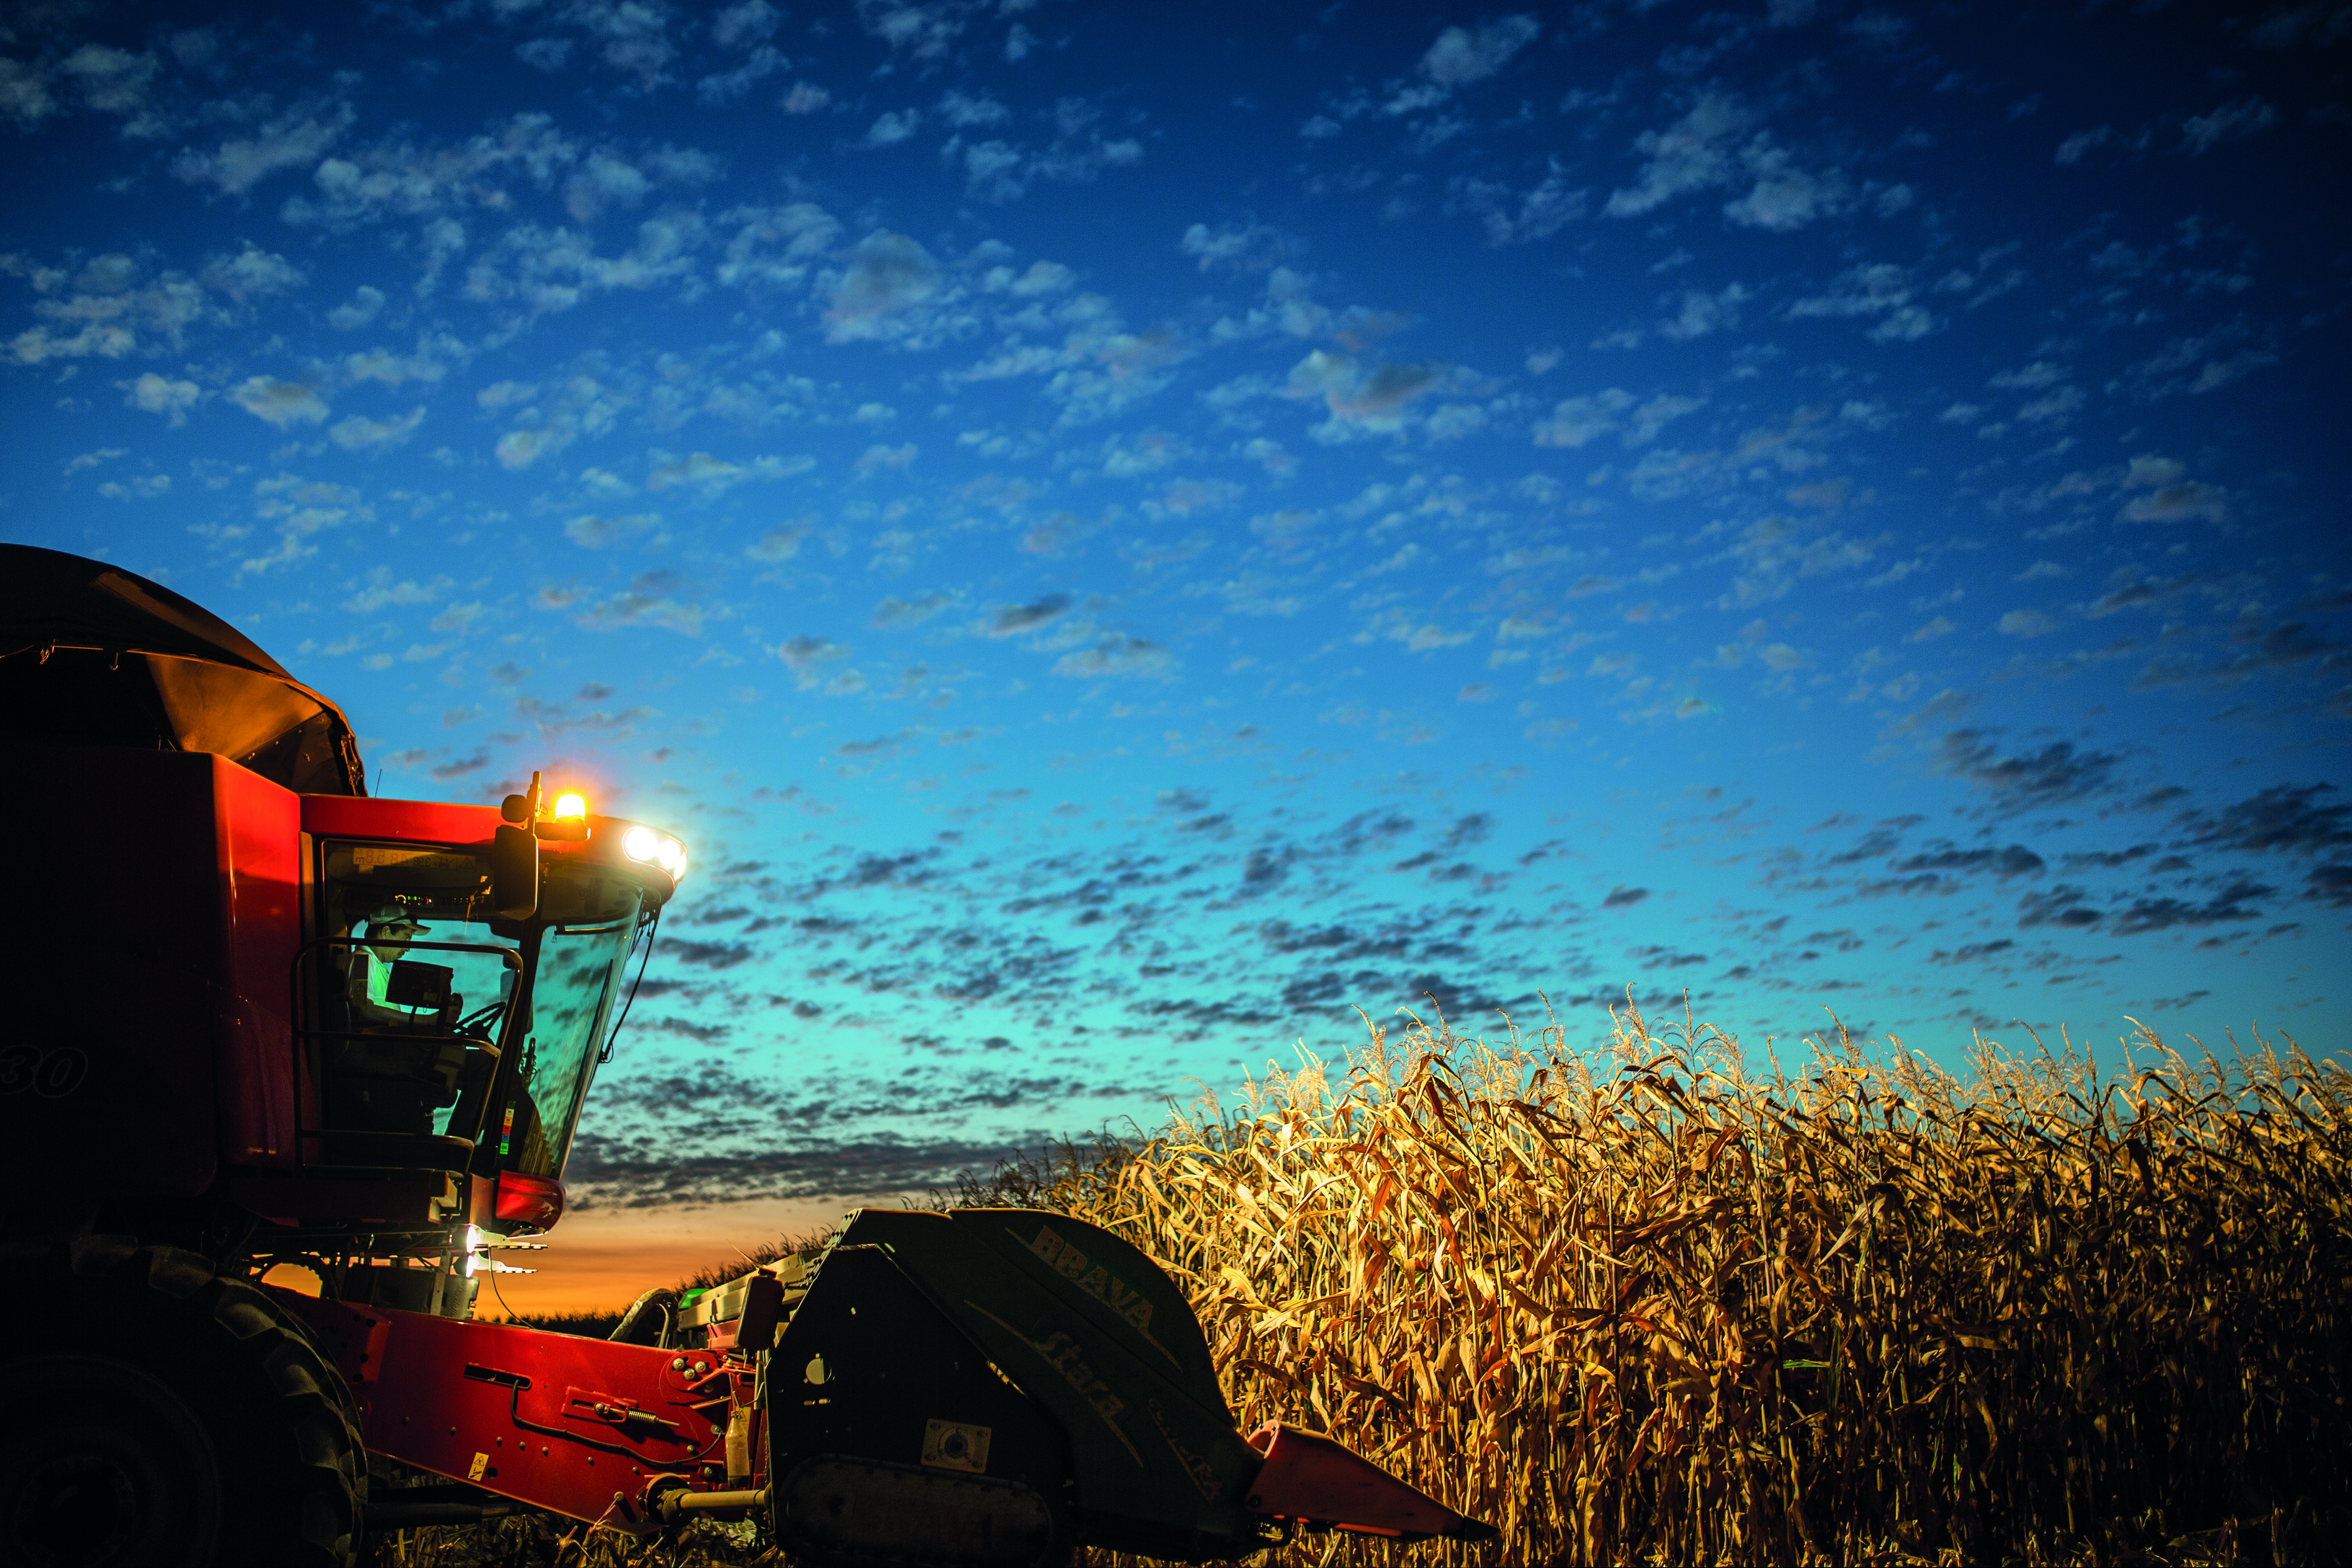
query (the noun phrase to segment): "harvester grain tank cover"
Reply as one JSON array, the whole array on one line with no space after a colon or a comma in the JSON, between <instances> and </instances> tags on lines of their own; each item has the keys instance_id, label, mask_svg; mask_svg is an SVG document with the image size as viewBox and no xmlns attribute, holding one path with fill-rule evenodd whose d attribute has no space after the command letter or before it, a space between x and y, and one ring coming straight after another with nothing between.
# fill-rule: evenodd
<instances>
[{"instance_id":1,"label":"harvester grain tank cover","mask_svg":"<svg viewBox=\"0 0 2352 1568\"><path fill-rule=\"evenodd\" d=\"M363 768L347 721L336 704L307 687L230 624L164 586L102 562L26 545L0 545L0 713L6 715L0 737L19 742L117 745L221 754L290 790L304 794L363 795Z\"/></svg>"}]
</instances>

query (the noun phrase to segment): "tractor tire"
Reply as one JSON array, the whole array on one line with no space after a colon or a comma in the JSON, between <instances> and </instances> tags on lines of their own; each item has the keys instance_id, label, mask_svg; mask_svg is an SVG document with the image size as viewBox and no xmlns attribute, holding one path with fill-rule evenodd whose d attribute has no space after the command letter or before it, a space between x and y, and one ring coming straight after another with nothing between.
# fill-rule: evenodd
<instances>
[{"instance_id":1,"label":"tractor tire","mask_svg":"<svg viewBox=\"0 0 2352 1568\"><path fill-rule=\"evenodd\" d=\"M29 1568L350 1568L360 1542L367 1471L348 1389L303 1327L252 1285L222 1277L202 1256L117 1236L83 1236L35 1258L11 1257L11 1286L0 1328L0 1407L21 1414L0 1430L0 1563Z\"/></svg>"}]
</instances>

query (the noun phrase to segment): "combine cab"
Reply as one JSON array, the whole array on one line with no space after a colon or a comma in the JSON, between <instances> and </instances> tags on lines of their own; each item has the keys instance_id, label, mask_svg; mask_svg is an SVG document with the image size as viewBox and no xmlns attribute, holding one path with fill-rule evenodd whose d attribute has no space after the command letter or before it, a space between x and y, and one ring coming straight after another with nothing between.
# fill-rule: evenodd
<instances>
[{"instance_id":1,"label":"combine cab","mask_svg":"<svg viewBox=\"0 0 2352 1568\"><path fill-rule=\"evenodd\" d=\"M475 1275L491 1248L549 1231L562 1215L562 1167L584 1096L625 1016L629 976L688 868L678 839L533 788L496 808L373 799L344 716L224 622L158 584L70 554L0 546L0 815L17 875L5 925L11 985L0 1032L1 1269L0 1563L61 1568L347 1564L370 1530L489 1518L526 1506L652 1538L697 1514L753 1519L798 1562L837 1568L1056 1568L1082 1542L1185 1561L1244 1555L1304 1527L1480 1541L1493 1534L1321 1436L1277 1426L1238 1435L1188 1304L1150 1258L1108 1232L1031 1210L857 1214L814 1264L790 1259L683 1304L651 1294L607 1342L474 1321ZM259 1284L278 1262L316 1274L316 1298ZM393 1488L391 1463L442 1480Z\"/></svg>"}]
</instances>

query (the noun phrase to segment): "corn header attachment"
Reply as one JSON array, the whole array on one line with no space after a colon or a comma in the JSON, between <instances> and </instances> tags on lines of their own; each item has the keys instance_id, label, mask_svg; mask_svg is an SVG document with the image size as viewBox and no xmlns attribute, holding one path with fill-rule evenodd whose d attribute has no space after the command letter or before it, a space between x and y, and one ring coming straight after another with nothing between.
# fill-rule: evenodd
<instances>
[{"instance_id":1,"label":"corn header attachment","mask_svg":"<svg viewBox=\"0 0 2352 1568\"><path fill-rule=\"evenodd\" d=\"M1323 1436L1272 1423L1247 1439L1236 1431L1192 1311L1161 1269L1133 1246L1094 1226L1034 1210L982 1209L940 1214L862 1210L813 1267L790 1259L709 1292L677 1314L642 1315L623 1329L657 1342L605 1342L299 1299L288 1302L343 1350L370 1450L470 1483L491 1510L504 1497L650 1536L697 1514L759 1519L777 1546L816 1568L1057 1568L1079 1543L1187 1562L1233 1558L1277 1543L1297 1531L1337 1528L1411 1542L1439 1536L1475 1542L1494 1534ZM402 1520L401 1492L377 1493L378 1525Z\"/></svg>"}]
</instances>

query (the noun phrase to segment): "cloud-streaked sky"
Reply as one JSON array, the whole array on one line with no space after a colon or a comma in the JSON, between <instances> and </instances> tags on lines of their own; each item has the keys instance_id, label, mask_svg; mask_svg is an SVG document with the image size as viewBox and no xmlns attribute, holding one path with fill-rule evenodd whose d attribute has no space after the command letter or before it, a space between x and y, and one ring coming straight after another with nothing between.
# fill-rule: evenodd
<instances>
[{"instance_id":1,"label":"cloud-streaked sky","mask_svg":"<svg viewBox=\"0 0 2352 1568\"><path fill-rule=\"evenodd\" d=\"M1956 1063L1976 1027L2112 1041L2135 1016L2170 1036L2279 1025L2322 1052L2346 1040L2352 867L2346 398L2352 10L2283 8L1593 5L1535 11L896 0L698 8L650 0L462 0L314 10L17 5L0 47L9 198L0 220L0 531L151 574L228 616L352 712L382 794L490 799L536 768L689 837L696 858L618 1058L593 1096L572 1174L605 1200L880 1191L1198 1091L1433 997L1465 1026L1556 1011L1599 1036L1612 997L1691 1008L1759 1051L1827 1017Z\"/></svg>"}]
</instances>

